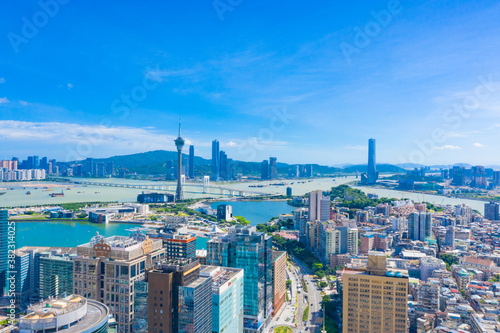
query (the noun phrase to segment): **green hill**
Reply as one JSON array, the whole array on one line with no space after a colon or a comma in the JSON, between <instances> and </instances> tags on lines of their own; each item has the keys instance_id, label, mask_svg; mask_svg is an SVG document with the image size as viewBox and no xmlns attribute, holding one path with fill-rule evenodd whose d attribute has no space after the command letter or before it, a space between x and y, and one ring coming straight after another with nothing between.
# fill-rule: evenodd
<instances>
[{"instance_id":1,"label":"green hill","mask_svg":"<svg viewBox=\"0 0 500 333\"><path fill-rule=\"evenodd\" d=\"M406 170L400 167L394 165L388 164L377 164L377 171L380 173L402 173L406 174ZM351 165L342 169L342 172L347 173L355 173L357 170L359 173L363 173L367 172L367 165L365 164L363 165Z\"/></svg>"}]
</instances>

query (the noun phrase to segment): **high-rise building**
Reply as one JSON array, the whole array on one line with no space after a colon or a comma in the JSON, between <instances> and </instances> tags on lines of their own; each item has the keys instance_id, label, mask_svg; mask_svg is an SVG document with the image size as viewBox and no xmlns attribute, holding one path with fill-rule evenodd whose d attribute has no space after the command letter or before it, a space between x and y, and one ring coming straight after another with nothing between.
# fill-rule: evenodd
<instances>
[{"instance_id":1,"label":"high-rise building","mask_svg":"<svg viewBox=\"0 0 500 333\"><path fill-rule=\"evenodd\" d=\"M14 263L15 267L12 271L15 281L15 298L17 307L23 309L29 304L37 303L40 298L47 298L50 296L58 296L53 291L61 291L60 296L64 293L71 294L73 291L73 263L71 260L76 254L76 248L56 247L40 247L26 246L15 250L14 255ZM64 260L64 264L47 266L46 260L42 267L41 258L56 260Z\"/></svg>"},{"instance_id":2,"label":"high-rise building","mask_svg":"<svg viewBox=\"0 0 500 333\"><path fill-rule=\"evenodd\" d=\"M232 210L232 206L230 205L225 204L221 204L217 206L217 217L218 221L219 221L223 220L230 221L233 219Z\"/></svg>"},{"instance_id":3,"label":"high-rise building","mask_svg":"<svg viewBox=\"0 0 500 333\"><path fill-rule=\"evenodd\" d=\"M261 164L261 180L268 180L269 178L269 164L268 160L264 160Z\"/></svg>"},{"instance_id":4,"label":"high-rise building","mask_svg":"<svg viewBox=\"0 0 500 333\"><path fill-rule=\"evenodd\" d=\"M445 245L450 246L454 248L455 244L455 228L453 225L449 225L446 230L445 239Z\"/></svg>"},{"instance_id":5,"label":"high-rise building","mask_svg":"<svg viewBox=\"0 0 500 333\"><path fill-rule=\"evenodd\" d=\"M373 139L369 139L369 143L368 152L369 153L368 158L367 180L368 185L369 184L375 184L378 178L378 173L376 169L376 140L372 138Z\"/></svg>"},{"instance_id":6,"label":"high-rise building","mask_svg":"<svg viewBox=\"0 0 500 333\"><path fill-rule=\"evenodd\" d=\"M220 173L219 175L220 167L219 160L220 156L219 147L219 141L217 140L213 140L212 143L212 178L211 176L212 181L219 181Z\"/></svg>"},{"instance_id":7,"label":"high-rise building","mask_svg":"<svg viewBox=\"0 0 500 333\"><path fill-rule=\"evenodd\" d=\"M40 163L39 156L33 156L33 165L32 169L39 169L40 167Z\"/></svg>"},{"instance_id":8,"label":"high-rise building","mask_svg":"<svg viewBox=\"0 0 500 333\"><path fill-rule=\"evenodd\" d=\"M185 141L181 136L181 126L179 123L179 134L178 138L174 140L178 152L177 173L177 181L176 196L176 200L183 200L182 179L182 149L184 145Z\"/></svg>"},{"instance_id":9,"label":"high-rise building","mask_svg":"<svg viewBox=\"0 0 500 333\"><path fill-rule=\"evenodd\" d=\"M174 234L165 240L164 245L166 248L166 255L168 259L194 259L196 256L196 235L192 234Z\"/></svg>"},{"instance_id":10,"label":"high-rise building","mask_svg":"<svg viewBox=\"0 0 500 333\"><path fill-rule=\"evenodd\" d=\"M170 160L169 159L166 163L166 176L165 178L168 182L170 179L170 181L174 179L174 174L175 176L176 172L174 172L175 167L174 169L175 164L174 161Z\"/></svg>"},{"instance_id":11,"label":"high-rise building","mask_svg":"<svg viewBox=\"0 0 500 333\"><path fill-rule=\"evenodd\" d=\"M223 180L227 180L228 178L227 172L228 170L227 161L228 163L227 154L223 151L221 150L219 153L219 177L225 179Z\"/></svg>"},{"instance_id":12,"label":"high-rise building","mask_svg":"<svg viewBox=\"0 0 500 333\"><path fill-rule=\"evenodd\" d=\"M39 168L48 171L48 159L47 157L43 157L40 161L40 165Z\"/></svg>"},{"instance_id":13,"label":"high-rise building","mask_svg":"<svg viewBox=\"0 0 500 333\"><path fill-rule=\"evenodd\" d=\"M474 187L479 188L485 188L487 187L487 183L486 174L484 166L473 166L471 172L472 170L472 181L471 185Z\"/></svg>"},{"instance_id":14,"label":"high-rise building","mask_svg":"<svg viewBox=\"0 0 500 333\"><path fill-rule=\"evenodd\" d=\"M286 251L272 251L272 256L273 262L272 266L273 268L272 272L273 278L273 317L279 312L285 301L286 297L286 282L287 278L286 273Z\"/></svg>"},{"instance_id":15,"label":"high-rise building","mask_svg":"<svg viewBox=\"0 0 500 333\"><path fill-rule=\"evenodd\" d=\"M469 225L472 221L472 208L464 204L460 204L455 207L455 215L459 217L463 217L465 222L465 225Z\"/></svg>"},{"instance_id":16,"label":"high-rise building","mask_svg":"<svg viewBox=\"0 0 500 333\"><path fill-rule=\"evenodd\" d=\"M420 311L429 313L434 314L440 310L441 292L440 294L441 286L439 281L429 280L431 281L425 282L422 281L419 283L417 296L419 312Z\"/></svg>"},{"instance_id":17,"label":"high-rise building","mask_svg":"<svg viewBox=\"0 0 500 333\"><path fill-rule=\"evenodd\" d=\"M319 225L319 251L324 261L328 262L331 254L347 254L358 255L358 229L345 226L338 226L321 223Z\"/></svg>"},{"instance_id":18,"label":"high-rise building","mask_svg":"<svg viewBox=\"0 0 500 333\"><path fill-rule=\"evenodd\" d=\"M199 276L210 276L212 280L212 333L221 333L226 332L243 333L243 313L244 271L243 269L214 266L202 266L202 270Z\"/></svg>"},{"instance_id":19,"label":"high-rise building","mask_svg":"<svg viewBox=\"0 0 500 333\"><path fill-rule=\"evenodd\" d=\"M486 219L493 221L499 221L500 219L500 203L496 202L488 202L490 203L485 203L485 213L484 215Z\"/></svg>"},{"instance_id":20,"label":"high-rise building","mask_svg":"<svg viewBox=\"0 0 500 333\"><path fill-rule=\"evenodd\" d=\"M452 176L453 180L452 181L452 185L458 186L462 186L465 185L465 170L463 166L453 166L452 172Z\"/></svg>"},{"instance_id":21,"label":"high-rise building","mask_svg":"<svg viewBox=\"0 0 500 333\"><path fill-rule=\"evenodd\" d=\"M272 238L268 235L262 232L257 232L255 227L245 226L234 226L228 229L228 234L211 239L208 243L207 264L211 265L244 269L244 329L246 333L261 332L270 323L273 304L272 265Z\"/></svg>"},{"instance_id":22,"label":"high-rise building","mask_svg":"<svg viewBox=\"0 0 500 333\"><path fill-rule=\"evenodd\" d=\"M406 333L408 329L407 312L407 300L409 279L406 271L395 270L387 271L385 254L370 255L369 257L366 272L345 270L343 274L343 333L350 333L364 332L377 333L391 332L396 333Z\"/></svg>"},{"instance_id":23,"label":"high-rise building","mask_svg":"<svg viewBox=\"0 0 500 333\"><path fill-rule=\"evenodd\" d=\"M431 228L432 214L424 212L414 212L408 215L408 238L415 240L425 241L425 239L431 236Z\"/></svg>"},{"instance_id":24,"label":"high-rise building","mask_svg":"<svg viewBox=\"0 0 500 333\"><path fill-rule=\"evenodd\" d=\"M148 289L148 332L155 332L172 333L179 332L212 333L212 276L200 276L201 266L198 260L186 259L175 259L158 263L155 268L147 273Z\"/></svg>"},{"instance_id":25,"label":"high-rise building","mask_svg":"<svg viewBox=\"0 0 500 333\"><path fill-rule=\"evenodd\" d=\"M387 234L380 233L366 232L361 235L360 240L361 246L360 253L366 254L373 250L386 251L389 247Z\"/></svg>"},{"instance_id":26,"label":"high-rise building","mask_svg":"<svg viewBox=\"0 0 500 333\"><path fill-rule=\"evenodd\" d=\"M276 179L278 178L277 165L277 158L275 157L270 157L269 160L269 175L270 179Z\"/></svg>"},{"instance_id":27,"label":"high-rise building","mask_svg":"<svg viewBox=\"0 0 500 333\"><path fill-rule=\"evenodd\" d=\"M493 174L493 185L496 186L500 186L500 171L494 171Z\"/></svg>"},{"instance_id":28,"label":"high-rise building","mask_svg":"<svg viewBox=\"0 0 500 333\"><path fill-rule=\"evenodd\" d=\"M136 232L129 237L121 236L114 236L106 238L98 234L92 238L90 242L77 247L78 256L74 258L74 269L73 280L74 292L85 297L104 303L108 306L117 323L117 333L132 333L134 318L134 291L132 287L136 281L144 279L146 271L156 262L164 258L165 254L162 244L162 240L151 239L139 232Z\"/></svg>"},{"instance_id":29,"label":"high-rise building","mask_svg":"<svg viewBox=\"0 0 500 333\"><path fill-rule=\"evenodd\" d=\"M327 221L330 217L330 213L331 201L329 196L323 196L323 192L321 190L317 190L309 193L309 221Z\"/></svg>"},{"instance_id":30,"label":"high-rise building","mask_svg":"<svg viewBox=\"0 0 500 333\"><path fill-rule=\"evenodd\" d=\"M190 145L189 150L189 170L188 175L190 179L194 179L195 178L194 173L194 146L192 145Z\"/></svg>"},{"instance_id":31,"label":"high-rise building","mask_svg":"<svg viewBox=\"0 0 500 333\"><path fill-rule=\"evenodd\" d=\"M52 255L46 252L44 253L40 253L39 262L39 297L42 299L46 299L50 297L61 297L66 294L71 294L73 291L73 259L75 255L63 256Z\"/></svg>"},{"instance_id":32,"label":"high-rise building","mask_svg":"<svg viewBox=\"0 0 500 333\"><path fill-rule=\"evenodd\" d=\"M9 232L8 221L8 210L0 210L0 295L2 296L6 294L7 282L9 268L8 251L9 250L8 243L9 237L8 230Z\"/></svg>"},{"instance_id":33,"label":"high-rise building","mask_svg":"<svg viewBox=\"0 0 500 333\"><path fill-rule=\"evenodd\" d=\"M313 165L311 164L305 166L305 175L303 176L308 177L313 177Z\"/></svg>"}]
</instances>

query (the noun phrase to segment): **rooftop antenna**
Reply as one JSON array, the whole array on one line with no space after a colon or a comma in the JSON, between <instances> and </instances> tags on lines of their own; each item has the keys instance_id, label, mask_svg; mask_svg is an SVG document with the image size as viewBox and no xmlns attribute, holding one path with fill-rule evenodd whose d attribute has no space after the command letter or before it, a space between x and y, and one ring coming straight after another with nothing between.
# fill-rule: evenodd
<instances>
[{"instance_id":1,"label":"rooftop antenna","mask_svg":"<svg viewBox=\"0 0 500 333\"><path fill-rule=\"evenodd\" d=\"M179 137L181 137L181 120L179 116Z\"/></svg>"}]
</instances>

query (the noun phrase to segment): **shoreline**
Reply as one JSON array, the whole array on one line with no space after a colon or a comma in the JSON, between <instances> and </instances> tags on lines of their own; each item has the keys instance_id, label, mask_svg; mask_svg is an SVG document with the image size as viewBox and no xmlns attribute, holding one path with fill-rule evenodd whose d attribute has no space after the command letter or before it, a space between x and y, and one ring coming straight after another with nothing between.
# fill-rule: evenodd
<instances>
[{"instance_id":1,"label":"shoreline","mask_svg":"<svg viewBox=\"0 0 500 333\"><path fill-rule=\"evenodd\" d=\"M381 186L376 186L356 185L352 185L353 188L364 189L371 188L381 190L385 190L403 193L421 194L422 196L426 195L433 196L438 196L447 199L468 200L473 200L483 202L488 202L492 201L499 202L491 199L484 199L474 198L462 197L446 196L448 195L429 193L412 190L401 190L393 189Z\"/></svg>"}]
</instances>

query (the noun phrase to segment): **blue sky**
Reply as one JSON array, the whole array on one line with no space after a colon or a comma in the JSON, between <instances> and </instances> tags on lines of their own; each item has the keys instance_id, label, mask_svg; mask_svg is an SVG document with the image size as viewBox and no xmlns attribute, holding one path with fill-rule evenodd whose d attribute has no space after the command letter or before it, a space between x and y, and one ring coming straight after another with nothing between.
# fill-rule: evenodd
<instances>
[{"instance_id":1,"label":"blue sky","mask_svg":"<svg viewBox=\"0 0 500 333\"><path fill-rule=\"evenodd\" d=\"M499 164L500 120L500 38L500 4L489 1L362 1L351 3L336 1L307 3L293 0L287 2L234 0L168 2L151 0L146 5L131 1L120 2L120 6L98 1L53 0L34 1L20 0L2 4L0 14L0 159L34 154L51 156L63 160L124 154L160 149L173 150L178 118L182 119L184 137L195 146L197 155L209 158L211 140L218 139L231 158L257 161L273 156L287 163L317 163L330 165L366 162L368 138L377 138L377 161L391 163L414 162L428 164L464 162L475 164Z\"/></svg>"}]
</instances>

